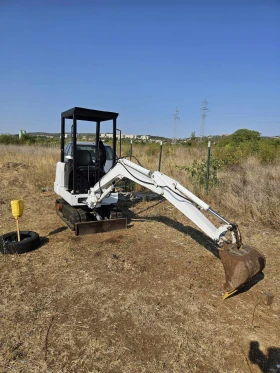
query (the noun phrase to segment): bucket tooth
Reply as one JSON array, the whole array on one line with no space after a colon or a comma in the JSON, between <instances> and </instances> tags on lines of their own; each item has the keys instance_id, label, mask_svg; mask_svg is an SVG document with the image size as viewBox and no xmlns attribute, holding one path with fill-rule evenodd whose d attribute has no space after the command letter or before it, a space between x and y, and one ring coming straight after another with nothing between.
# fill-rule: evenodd
<instances>
[{"instance_id":1,"label":"bucket tooth","mask_svg":"<svg viewBox=\"0 0 280 373\"><path fill-rule=\"evenodd\" d=\"M225 292L225 294L223 296L222 300L225 300L226 299L238 291L238 289L235 289L237 290L233 290L232 292Z\"/></svg>"},{"instance_id":2,"label":"bucket tooth","mask_svg":"<svg viewBox=\"0 0 280 373\"><path fill-rule=\"evenodd\" d=\"M226 281L224 285L226 292L223 299L225 299L233 293L252 279L255 275L259 273L264 269L266 260L264 256L261 252L254 248L249 246L243 245L239 249L234 243L231 247L227 247L221 250L220 250L219 254L224 268Z\"/></svg>"}]
</instances>

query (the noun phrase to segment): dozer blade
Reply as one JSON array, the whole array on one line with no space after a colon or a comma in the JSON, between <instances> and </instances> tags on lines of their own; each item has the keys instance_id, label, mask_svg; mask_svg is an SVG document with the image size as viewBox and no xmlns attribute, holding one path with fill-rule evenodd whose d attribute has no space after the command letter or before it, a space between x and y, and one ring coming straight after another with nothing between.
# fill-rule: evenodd
<instances>
[{"instance_id":1,"label":"dozer blade","mask_svg":"<svg viewBox=\"0 0 280 373\"><path fill-rule=\"evenodd\" d=\"M255 248L243 245L238 249L235 243L231 247L227 247L219 251L220 258L224 267L226 281L224 285L226 292L223 299L225 299L237 291L241 287L251 280L253 276L259 273L264 269L265 265L265 259L264 255Z\"/></svg>"},{"instance_id":2,"label":"dozer blade","mask_svg":"<svg viewBox=\"0 0 280 373\"><path fill-rule=\"evenodd\" d=\"M127 219L125 218L115 218L117 219L112 219L97 221L93 221L81 222L75 223L75 234L76 236L81 235L106 232L122 229L127 229Z\"/></svg>"}]
</instances>

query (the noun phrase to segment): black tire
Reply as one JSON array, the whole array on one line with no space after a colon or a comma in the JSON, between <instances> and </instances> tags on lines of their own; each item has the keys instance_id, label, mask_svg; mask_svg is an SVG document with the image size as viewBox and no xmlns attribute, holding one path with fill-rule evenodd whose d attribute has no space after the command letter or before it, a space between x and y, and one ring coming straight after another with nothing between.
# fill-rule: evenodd
<instances>
[{"instance_id":1,"label":"black tire","mask_svg":"<svg viewBox=\"0 0 280 373\"><path fill-rule=\"evenodd\" d=\"M18 242L17 235L17 231L4 234L0 237L0 252L3 254L14 254L18 253L19 254L31 251L35 249L39 246L40 242L40 238L37 232L29 231L20 231L20 242Z\"/></svg>"}]
</instances>

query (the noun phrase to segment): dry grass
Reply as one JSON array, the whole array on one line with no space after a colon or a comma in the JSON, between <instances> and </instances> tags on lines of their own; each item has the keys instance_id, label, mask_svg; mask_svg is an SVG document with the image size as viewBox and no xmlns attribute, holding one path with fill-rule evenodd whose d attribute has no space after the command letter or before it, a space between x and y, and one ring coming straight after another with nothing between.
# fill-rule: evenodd
<instances>
[{"instance_id":1,"label":"dry grass","mask_svg":"<svg viewBox=\"0 0 280 373\"><path fill-rule=\"evenodd\" d=\"M274 229L264 228L261 212L265 207L265 199L258 200L260 195L278 195L279 165L264 168L254 159L249 160L233 175L231 184L226 170L220 175L227 198L217 189L212 190L207 199L227 216L236 214L245 221L241 228L249 244L259 247L268 258L264 279L251 288L224 302L221 301L223 272L220 261L212 254L213 244L168 202L143 202L124 206L130 219L129 230L78 237L68 230L54 212L54 194L51 190L55 174L55 163L59 157L58 149L26 147L1 147L0 174L1 180L0 219L1 233L14 230L14 222L11 217L10 200L24 196L25 210L20 222L21 229L37 230L42 240L42 245L37 251L15 256L0 256L0 372L43 373L120 373L216 373L245 373L276 372L280 359L279 243L280 233ZM162 171L188 186L193 181L175 166L190 164L199 153L193 154L190 149L176 148L174 155L171 148L164 153ZM144 165L156 170L157 166L152 155L138 154L135 146L135 154ZM264 304L264 294L267 290L276 296L271 307ZM254 202L253 217L249 209ZM260 179L258 175L265 175L266 179ZM202 196L205 191L197 189ZM51 189L43 192L42 187Z\"/></svg>"},{"instance_id":2,"label":"dry grass","mask_svg":"<svg viewBox=\"0 0 280 373\"><path fill-rule=\"evenodd\" d=\"M205 160L205 149L168 146L164 148L162 159L161 171L178 181L208 203L216 210L225 215L226 219L242 222L260 222L265 226L279 229L280 223L280 161L264 165L256 158L250 158L235 166L218 171L219 185L210 188L208 196L205 191L205 187L198 185L188 172L181 167L191 166L195 160ZM55 165L59 157L59 149L55 148L28 146L8 146L0 145L1 161L5 168L2 172L9 172L9 191L17 190L16 183L22 186L20 195L13 198L26 197L31 191L46 190L52 190L55 173ZM159 148L156 144L152 148L148 145L133 145L133 161L139 161L144 167L154 170L158 170L158 155ZM125 145L122 154L129 155L129 146ZM5 199L5 194L0 197ZM4 188L8 186L3 184Z\"/></svg>"},{"instance_id":3,"label":"dry grass","mask_svg":"<svg viewBox=\"0 0 280 373\"><path fill-rule=\"evenodd\" d=\"M161 171L167 175L178 181L208 203L215 209L220 211L229 219L235 219L240 221L259 222L269 227L279 229L280 225L280 161L269 164L263 164L255 157L242 161L240 165L227 168L218 171L219 186L210 188L208 196L206 195L205 186L198 186L187 171L182 170L181 167L191 166L195 160L198 161L206 160L206 148L188 148L180 146L174 147L171 146L164 148ZM142 165L152 170L158 170L158 153L151 155L149 151L149 146L133 146L133 154L140 161ZM128 148L123 154L129 154Z\"/></svg>"},{"instance_id":4,"label":"dry grass","mask_svg":"<svg viewBox=\"0 0 280 373\"><path fill-rule=\"evenodd\" d=\"M266 226L279 229L280 223L280 162L263 165L256 157L245 160L239 165L218 171L219 186L211 187L207 196L204 186L199 186L189 174L180 168L192 165L195 160L199 161L206 158L205 148L193 148L168 146L164 148L162 159L161 171L167 175L177 180L205 201L210 204L212 208L218 210L230 220L256 222L260 222ZM18 184L22 185L21 197L25 197L29 192L42 189L52 190L55 173L55 165L59 157L59 149L55 148L28 146L8 146L0 145L1 159L2 165L5 164L6 172L10 173L9 183L12 191L14 185ZM148 145L133 145L133 161L139 161L144 167L154 170L158 169L159 146L154 144L152 148ZM129 145L124 145L122 155L129 155Z\"/></svg>"},{"instance_id":5,"label":"dry grass","mask_svg":"<svg viewBox=\"0 0 280 373\"><path fill-rule=\"evenodd\" d=\"M0 149L2 168L4 164L8 172L14 174L14 178L12 179L12 183L17 183L17 177L19 176L18 182L20 183L24 181L23 190L23 194L26 188L30 190L48 186L52 189L55 175L55 165L59 158L59 148L54 148L38 146L32 146L0 145Z\"/></svg>"},{"instance_id":6,"label":"dry grass","mask_svg":"<svg viewBox=\"0 0 280 373\"><path fill-rule=\"evenodd\" d=\"M251 223L260 222L265 226L272 227L279 230L280 224L280 163L276 163L263 165L255 158L250 158L239 165L232 168L221 173L220 177L222 182L222 186L211 192L215 204L224 208L233 216L245 219Z\"/></svg>"}]
</instances>

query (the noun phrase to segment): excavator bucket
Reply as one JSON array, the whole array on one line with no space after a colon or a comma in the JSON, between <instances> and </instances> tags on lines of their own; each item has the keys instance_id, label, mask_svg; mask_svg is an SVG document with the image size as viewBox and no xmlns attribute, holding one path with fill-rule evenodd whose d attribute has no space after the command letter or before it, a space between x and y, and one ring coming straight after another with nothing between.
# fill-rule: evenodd
<instances>
[{"instance_id":1,"label":"excavator bucket","mask_svg":"<svg viewBox=\"0 0 280 373\"><path fill-rule=\"evenodd\" d=\"M234 293L253 278L257 274L263 270L265 266L265 258L263 254L255 248L243 245L238 249L236 243L219 251L220 258L224 267L225 273L226 281L224 285L226 292L223 299L225 299Z\"/></svg>"}]
</instances>

